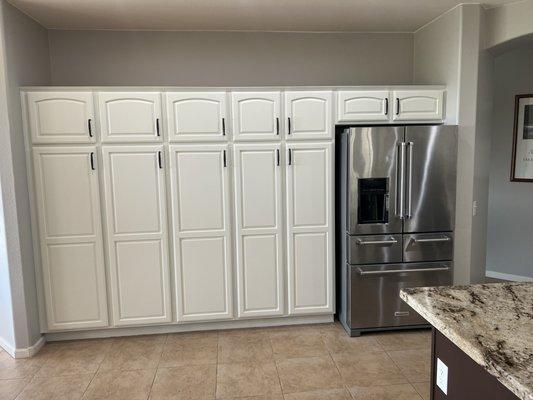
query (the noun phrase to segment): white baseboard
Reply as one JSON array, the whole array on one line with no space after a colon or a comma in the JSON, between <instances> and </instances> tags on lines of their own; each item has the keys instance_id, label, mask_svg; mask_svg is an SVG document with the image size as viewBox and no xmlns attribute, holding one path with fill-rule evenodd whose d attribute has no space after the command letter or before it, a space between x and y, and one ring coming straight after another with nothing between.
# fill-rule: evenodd
<instances>
[{"instance_id":1,"label":"white baseboard","mask_svg":"<svg viewBox=\"0 0 533 400\"><path fill-rule=\"evenodd\" d=\"M490 278L499 279L508 281L529 282L533 282L533 277L529 277L525 276L517 275L510 274L487 270L486 272L486 276Z\"/></svg>"},{"instance_id":2,"label":"white baseboard","mask_svg":"<svg viewBox=\"0 0 533 400\"><path fill-rule=\"evenodd\" d=\"M155 334L162 334L184 332L197 331L218 330L244 328L265 327L322 323L326 323L333 322L334 316L330 314L319 316L308 316L288 317L261 319L241 320L210 322L178 324L153 326L115 328L79 331L46 333L45 338L47 342L55 341L85 339L140 335Z\"/></svg>"},{"instance_id":3,"label":"white baseboard","mask_svg":"<svg viewBox=\"0 0 533 400\"><path fill-rule=\"evenodd\" d=\"M46 340L44 336L41 336L37 342L31 346L26 348L16 348L10 345L2 339L0 337L0 346L9 354L14 358L28 358L36 355L43 346L45 344Z\"/></svg>"}]
</instances>

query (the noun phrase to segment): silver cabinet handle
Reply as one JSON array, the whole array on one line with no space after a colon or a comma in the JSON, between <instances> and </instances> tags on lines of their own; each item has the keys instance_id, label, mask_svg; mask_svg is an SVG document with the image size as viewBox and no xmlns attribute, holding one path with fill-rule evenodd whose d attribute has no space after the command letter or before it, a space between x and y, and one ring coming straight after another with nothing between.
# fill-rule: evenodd
<instances>
[{"instance_id":1,"label":"silver cabinet handle","mask_svg":"<svg viewBox=\"0 0 533 400\"><path fill-rule=\"evenodd\" d=\"M359 238L355 240L358 245L370 245L389 244L395 244L399 242L396 239L392 238L388 240L370 240L366 241Z\"/></svg>"},{"instance_id":2,"label":"silver cabinet handle","mask_svg":"<svg viewBox=\"0 0 533 400\"><path fill-rule=\"evenodd\" d=\"M365 271L358 267L357 268L359 275L375 275L384 274L403 273L426 272L449 271L451 267L446 267L442 266L444 267L428 268L407 269L389 270L385 270L379 271L381 270Z\"/></svg>"},{"instance_id":3,"label":"silver cabinet handle","mask_svg":"<svg viewBox=\"0 0 533 400\"><path fill-rule=\"evenodd\" d=\"M407 197L407 201L405 218L412 218L412 183L413 161L413 152L414 142L407 142L408 161L408 168Z\"/></svg>"},{"instance_id":4,"label":"silver cabinet handle","mask_svg":"<svg viewBox=\"0 0 533 400\"><path fill-rule=\"evenodd\" d=\"M446 236L447 237L433 238L412 238L412 241L415 243L426 243L443 242L447 242L451 240L451 238Z\"/></svg>"},{"instance_id":5,"label":"silver cabinet handle","mask_svg":"<svg viewBox=\"0 0 533 400\"><path fill-rule=\"evenodd\" d=\"M398 145L398 166L399 166L397 174L397 187L396 212L397 216L401 219L405 219L404 210L404 203L405 181L405 156L406 144L407 143L403 142Z\"/></svg>"}]
</instances>

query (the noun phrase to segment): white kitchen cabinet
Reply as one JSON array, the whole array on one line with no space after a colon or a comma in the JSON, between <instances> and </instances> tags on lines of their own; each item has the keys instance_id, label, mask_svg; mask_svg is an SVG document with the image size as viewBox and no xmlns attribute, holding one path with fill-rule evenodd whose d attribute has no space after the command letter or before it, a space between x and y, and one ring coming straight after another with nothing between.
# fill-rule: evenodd
<instances>
[{"instance_id":1,"label":"white kitchen cabinet","mask_svg":"<svg viewBox=\"0 0 533 400\"><path fill-rule=\"evenodd\" d=\"M98 92L98 98L100 122L102 142L106 143L119 142L160 142L162 133L161 118L161 94L158 92Z\"/></svg>"},{"instance_id":2,"label":"white kitchen cabinet","mask_svg":"<svg viewBox=\"0 0 533 400\"><path fill-rule=\"evenodd\" d=\"M280 113L281 93L278 91L268 92L232 92L233 132L234 140L270 140L279 139L281 127L280 124Z\"/></svg>"},{"instance_id":3,"label":"white kitchen cabinet","mask_svg":"<svg viewBox=\"0 0 533 400\"><path fill-rule=\"evenodd\" d=\"M219 141L226 140L228 129L226 118L226 92L171 92L166 94L166 101L167 123L169 130L169 138L172 141L183 142Z\"/></svg>"},{"instance_id":4,"label":"white kitchen cabinet","mask_svg":"<svg viewBox=\"0 0 533 400\"><path fill-rule=\"evenodd\" d=\"M286 185L287 207L287 238L288 291L289 315L334 312L333 295L333 183L334 179L333 162L333 142L323 143L292 143L287 145L287 168Z\"/></svg>"},{"instance_id":5,"label":"white kitchen cabinet","mask_svg":"<svg viewBox=\"0 0 533 400\"><path fill-rule=\"evenodd\" d=\"M443 90L396 90L391 93L394 99L394 108L393 121L443 121L443 102L444 94Z\"/></svg>"},{"instance_id":6,"label":"white kitchen cabinet","mask_svg":"<svg viewBox=\"0 0 533 400\"><path fill-rule=\"evenodd\" d=\"M165 160L163 145L121 146L108 145L102 147L104 171L104 187L107 223L107 243L114 326L158 324L172 321L166 202Z\"/></svg>"},{"instance_id":7,"label":"white kitchen cabinet","mask_svg":"<svg viewBox=\"0 0 533 400\"><path fill-rule=\"evenodd\" d=\"M100 213L96 148L92 146L85 147L33 147L34 175L38 226L47 326L49 330L62 330L104 327L108 325L105 272Z\"/></svg>"},{"instance_id":8,"label":"white kitchen cabinet","mask_svg":"<svg viewBox=\"0 0 533 400\"><path fill-rule=\"evenodd\" d=\"M285 94L285 123L286 140L309 139L332 139L333 131L334 130L332 118L332 91L287 91Z\"/></svg>"},{"instance_id":9,"label":"white kitchen cabinet","mask_svg":"<svg viewBox=\"0 0 533 400\"><path fill-rule=\"evenodd\" d=\"M177 313L177 321L202 321L222 319L228 319L233 316L232 301L233 288L232 277L230 211L229 166L228 146L224 144L206 144L204 145L170 145L170 153L174 254Z\"/></svg>"},{"instance_id":10,"label":"white kitchen cabinet","mask_svg":"<svg viewBox=\"0 0 533 400\"><path fill-rule=\"evenodd\" d=\"M337 92L337 122L344 122L373 121L388 121L390 117L389 106L389 90L383 90L374 91L368 90L345 91L342 90Z\"/></svg>"},{"instance_id":11,"label":"white kitchen cabinet","mask_svg":"<svg viewBox=\"0 0 533 400\"><path fill-rule=\"evenodd\" d=\"M279 143L271 144L235 144L234 176L235 186L237 269L238 312L240 317L278 316L284 313L284 291L283 280L284 270L282 240L283 233L282 216L281 152Z\"/></svg>"},{"instance_id":12,"label":"white kitchen cabinet","mask_svg":"<svg viewBox=\"0 0 533 400\"><path fill-rule=\"evenodd\" d=\"M93 95L92 91L80 92L54 92L42 91L40 92L27 92L28 123L32 142L36 144L67 143L65 144L90 143L95 143L95 133L94 114Z\"/></svg>"}]
</instances>

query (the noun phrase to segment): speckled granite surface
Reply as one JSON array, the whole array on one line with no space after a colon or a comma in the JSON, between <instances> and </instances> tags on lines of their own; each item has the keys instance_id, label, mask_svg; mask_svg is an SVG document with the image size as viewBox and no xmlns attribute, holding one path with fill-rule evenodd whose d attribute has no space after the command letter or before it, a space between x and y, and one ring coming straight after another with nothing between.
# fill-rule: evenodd
<instances>
[{"instance_id":1,"label":"speckled granite surface","mask_svg":"<svg viewBox=\"0 0 533 400\"><path fill-rule=\"evenodd\" d=\"M526 400L533 400L533 283L496 283L475 285L446 287L405 289L400 292L400 297L437 329L521 399Z\"/></svg>"}]
</instances>

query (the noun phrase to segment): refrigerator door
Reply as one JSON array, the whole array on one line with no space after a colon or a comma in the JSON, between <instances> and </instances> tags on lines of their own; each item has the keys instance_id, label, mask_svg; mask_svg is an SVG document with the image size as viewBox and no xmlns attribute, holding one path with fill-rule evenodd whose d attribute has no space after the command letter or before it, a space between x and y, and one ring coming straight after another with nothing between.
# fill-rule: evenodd
<instances>
[{"instance_id":1,"label":"refrigerator door","mask_svg":"<svg viewBox=\"0 0 533 400\"><path fill-rule=\"evenodd\" d=\"M398 233L402 233L402 221L400 217L402 198L398 189L403 183L404 175L398 173L398 168L403 166L404 157L399 156L406 150L403 143L404 127L362 127L360 128L349 128L347 144L347 230L349 235L360 235Z\"/></svg>"},{"instance_id":2,"label":"refrigerator door","mask_svg":"<svg viewBox=\"0 0 533 400\"><path fill-rule=\"evenodd\" d=\"M412 126L405 129L406 155L405 187L404 232L408 233L425 232L438 232L453 231L455 219L456 179L457 157L457 126Z\"/></svg>"}]
</instances>

